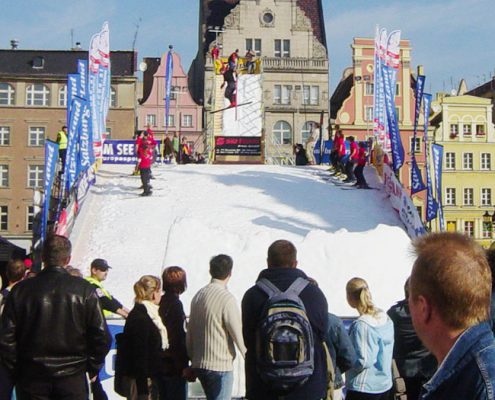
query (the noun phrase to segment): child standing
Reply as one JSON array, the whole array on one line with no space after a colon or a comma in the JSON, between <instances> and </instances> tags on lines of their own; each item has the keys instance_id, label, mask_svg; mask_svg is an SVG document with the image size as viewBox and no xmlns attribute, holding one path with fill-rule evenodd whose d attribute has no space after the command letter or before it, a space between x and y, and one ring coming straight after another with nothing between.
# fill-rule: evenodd
<instances>
[{"instance_id":1,"label":"child standing","mask_svg":"<svg viewBox=\"0 0 495 400\"><path fill-rule=\"evenodd\" d=\"M142 196L150 196L152 193L150 184L151 170L151 165L153 161L153 147L147 138L143 138L140 145L138 150L139 164L139 168L140 174L143 190Z\"/></svg>"}]
</instances>

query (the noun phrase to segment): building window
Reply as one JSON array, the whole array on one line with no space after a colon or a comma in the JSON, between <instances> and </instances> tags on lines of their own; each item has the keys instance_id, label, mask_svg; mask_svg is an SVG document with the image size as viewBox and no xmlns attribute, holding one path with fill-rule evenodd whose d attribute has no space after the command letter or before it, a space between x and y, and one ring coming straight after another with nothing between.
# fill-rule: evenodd
<instances>
[{"instance_id":1,"label":"building window","mask_svg":"<svg viewBox=\"0 0 495 400\"><path fill-rule=\"evenodd\" d=\"M5 188L9 186L9 166L7 165L0 165L0 187Z\"/></svg>"},{"instance_id":2,"label":"building window","mask_svg":"<svg viewBox=\"0 0 495 400\"><path fill-rule=\"evenodd\" d=\"M43 84L34 84L27 87L26 92L26 98L28 106L49 106L49 100L50 92L48 88Z\"/></svg>"},{"instance_id":3,"label":"building window","mask_svg":"<svg viewBox=\"0 0 495 400\"><path fill-rule=\"evenodd\" d=\"M32 231L33 227L34 217L34 206L30 206L26 207L26 230L28 231Z\"/></svg>"},{"instance_id":4,"label":"building window","mask_svg":"<svg viewBox=\"0 0 495 400\"><path fill-rule=\"evenodd\" d=\"M473 153L464 153L463 156L463 169L468 170L472 170L473 168Z\"/></svg>"},{"instance_id":5,"label":"building window","mask_svg":"<svg viewBox=\"0 0 495 400\"><path fill-rule=\"evenodd\" d=\"M470 136L472 133L472 128L471 124L463 124L463 135Z\"/></svg>"},{"instance_id":6,"label":"building window","mask_svg":"<svg viewBox=\"0 0 495 400\"><path fill-rule=\"evenodd\" d=\"M481 153L481 170L491 170L491 153Z\"/></svg>"},{"instance_id":7,"label":"building window","mask_svg":"<svg viewBox=\"0 0 495 400\"><path fill-rule=\"evenodd\" d=\"M4 231L8 230L8 206L0 206L0 230Z\"/></svg>"},{"instance_id":8,"label":"building window","mask_svg":"<svg viewBox=\"0 0 495 400\"><path fill-rule=\"evenodd\" d=\"M154 114L147 114L146 117L146 126L156 126L156 115Z\"/></svg>"},{"instance_id":9,"label":"building window","mask_svg":"<svg viewBox=\"0 0 495 400\"><path fill-rule=\"evenodd\" d=\"M482 136L485 135L485 125L481 124L477 124L476 127L476 135Z\"/></svg>"},{"instance_id":10,"label":"building window","mask_svg":"<svg viewBox=\"0 0 495 400\"><path fill-rule=\"evenodd\" d=\"M417 153L421 153L421 138L419 137L413 138L415 137L411 137L410 140L410 144L411 154L412 152Z\"/></svg>"},{"instance_id":11,"label":"building window","mask_svg":"<svg viewBox=\"0 0 495 400\"><path fill-rule=\"evenodd\" d=\"M275 49L274 56L277 57L290 57L290 40L284 39L283 40L279 39L275 39Z\"/></svg>"},{"instance_id":12,"label":"building window","mask_svg":"<svg viewBox=\"0 0 495 400\"><path fill-rule=\"evenodd\" d=\"M370 82L366 82L365 87L365 95L371 96L374 95L374 83Z\"/></svg>"},{"instance_id":13,"label":"building window","mask_svg":"<svg viewBox=\"0 0 495 400\"><path fill-rule=\"evenodd\" d=\"M304 123L302 127L301 134L302 142L305 143L306 143L312 132L313 126L317 125L316 124L316 122L308 121Z\"/></svg>"},{"instance_id":14,"label":"building window","mask_svg":"<svg viewBox=\"0 0 495 400\"><path fill-rule=\"evenodd\" d=\"M303 105L318 105L319 103L319 86L314 86L304 85L303 88Z\"/></svg>"},{"instance_id":15,"label":"building window","mask_svg":"<svg viewBox=\"0 0 495 400\"><path fill-rule=\"evenodd\" d=\"M59 90L58 97L58 103L59 107L67 107L67 85L63 85Z\"/></svg>"},{"instance_id":16,"label":"building window","mask_svg":"<svg viewBox=\"0 0 495 400\"><path fill-rule=\"evenodd\" d=\"M373 120L373 106L365 106L365 121L370 122L374 121Z\"/></svg>"},{"instance_id":17,"label":"building window","mask_svg":"<svg viewBox=\"0 0 495 400\"><path fill-rule=\"evenodd\" d=\"M279 121L275 123L273 130L273 143L276 144L291 144L292 142L292 132L291 127L289 123L285 121Z\"/></svg>"},{"instance_id":18,"label":"building window","mask_svg":"<svg viewBox=\"0 0 495 400\"><path fill-rule=\"evenodd\" d=\"M482 238L486 239L490 239L492 234L492 223L490 222L484 222L483 220L482 225Z\"/></svg>"},{"instance_id":19,"label":"building window","mask_svg":"<svg viewBox=\"0 0 495 400\"><path fill-rule=\"evenodd\" d=\"M456 168L456 164L455 153L453 152L447 152L446 154L445 165L446 169L454 170Z\"/></svg>"},{"instance_id":20,"label":"building window","mask_svg":"<svg viewBox=\"0 0 495 400\"><path fill-rule=\"evenodd\" d=\"M290 85L274 85L274 91L273 100L274 104L282 104L287 105L291 104L291 96L292 86Z\"/></svg>"},{"instance_id":21,"label":"building window","mask_svg":"<svg viewBox=\"0 0 495 400\"><path fill-rule=\"evenodd\" d=\"M183 115L182 118L182 126L185 127L192 127L193 123L193 116L191 115Z\"/></svg>"},{"instance_id":22,"label":"building window","mask_svg":"<svg viewBox=\"0 0 495 400\"><path fill-rule=\"evenodd\" d=\"M168 126L175 126L175 116L173 114L169 114L168 117Z\"/></svg>"},{"instance_id":23,"label":"building window","mask_svg":"<svg viewBox=\"0 0 495 400\"><path fill-rule=\"evenodd\" d=\"M257 56L261 56L262 49L262 45L261 39L246 39L245 44L246 42L246 52L250 50L252 50L255 54Z\"/></svg>"},{"instance_id":24,"label":"building window","mask_svg":"<svg viewBox=\"0 0 495 400\"><path fill-rule=\"evenodd\" d=\"M10 127L4 126L0 126L0 146L9 146L10 144Z\"/></svg>"},{"instance_id":25,"label":"building window","mask_svg":"<svg viewBox=\"0 0 495 400\"><path fill-rule=\"evenodd\" d=\"M473 188L465 188L464 191L464 200L463 204L466 206L472 206L474 205L473 196L474 191Z\"/></svg>"},{"instance_id":26,"label":"building window","mask_svg":"<svg viewBox=\"0 0 495 400\"><path fill-rule=\"evenodd\" d=\"M111 86L110 93L110 107L112 108L116 108L117 106L117 99L116 90L112 87Z\"/></svg>"},{"instance_id":27,"label":"building window","mask_svg":"<svg viewBox=\"0 0 495 400\"><path fill-rule=\"evenodd\" d=\"M450 135L453 136L457 136L459 132L459 128L457 124L450 124Z\"/></svg>"},{"instance_id":28,"label":"building window","mask_svg":"<svg viewBox=\"0 0 495 400\"><path fill-rule=\"evenodd\" d=\"M474 221L465 221L464 224L464 233L466 236L473 237L474 235Z\"/></svg>"},{"instance_id":29,"label":"building window","mask_svg":"<svg viewBox=\"0 0 495 400\"><path fill-rule=\"evenodd\" d=\"M396 87L395 96L400 96L400 84L398 83L396 83Z\"/></svg>"},{"instance_id":30,"label":"building window","mask_svg":"<svg viewBox=\"0 0 495 400\"><path fill-rule=\"evenodd\" d=\"M42 165L29 165L28 168L28 187L31 188L38 188L42 187L43 183L43 177L44 173Z\"/></svg>"},{"instance_id":31,"label":"building window","mask_svg":"<svg viewBox=\"0 0 495 400\"><path fill-rule=\"evenodd\" d=\"M0 105L14 105L14 99L15 91L12 85L11 85L7 83L0 83Z\"/></svg>"},{"instance_id":32,"label":"building window","mask_svg":"<svg viewBox=\"0 0 495 400\"><path fill-rule=\"evenodd\" d=\"M446 188L445 203L445 205L450 206L454 206L456 203L456 189L454 188Z\"/></svg>"},{"instance_id":33,"label":"building window","mask_svg":"<svg viewBox=\"0 0 495 400\"><path fill-rule=\"evenodd\" d=\"M45 141L45 128L43 127L30 127L29 130L29 146L35 147L39 147L44 145Z\"/></svg>"},{"instance_id":34,"label":"building window","mask_svg":"<svg viewBox=\"0 0 495 400\"><path fill-rule=\"evenodd\" d=\"M481 205L484 206L491 206L492 204L491 188L482 188L481 191Z\"/></svg>"},{"instance_id":35,"label":"building window","mask_svg":"<svg viewBox=\"0 0 495 400\"><path fill-rule=\"evenodd\" d=\"M395 107L397 121L400 121L401 120L400 107Z\"/></svg>"}]
</instances>

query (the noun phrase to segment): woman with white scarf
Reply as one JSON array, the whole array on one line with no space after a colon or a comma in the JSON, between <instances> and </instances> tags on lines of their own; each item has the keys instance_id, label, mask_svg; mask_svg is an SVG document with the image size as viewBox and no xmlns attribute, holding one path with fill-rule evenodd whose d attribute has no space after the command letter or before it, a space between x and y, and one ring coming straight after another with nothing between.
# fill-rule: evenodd
<instances>
[{"instance_id":1,"label":"woman with white scarf","mask_svg":"<svg viewBox=\"0 0 495 400\"><path fill-rule=\"evenodd\" d=\"M127 396L128 400L155 400L159 398L157 378L164 352L168 347L168 337L166 328L163 324L158 312L161 295L161 282L159 278L149 275L145 275L134 284L135 300L135 305L129 314L124 327L124 333L127 347L126 368L129 376L132 380L130 394Z\"/></svg>"}]
</instances>

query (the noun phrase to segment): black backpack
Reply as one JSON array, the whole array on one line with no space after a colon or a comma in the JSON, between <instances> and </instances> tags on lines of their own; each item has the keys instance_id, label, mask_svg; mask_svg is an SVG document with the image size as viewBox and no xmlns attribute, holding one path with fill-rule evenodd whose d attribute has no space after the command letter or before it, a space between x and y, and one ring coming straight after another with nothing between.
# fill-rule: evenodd
<instances>
[{"instance_id":1,"label":"black backpack","mask_svg":"<svg viewBox=\"0 0 495 400\"><path fill-rule=\"evenodd\" d=\"M268 295L263 311L261 319L258 324L256 335L256 341L257 371L263 381L268 384L273 392L280 393L285 393L305 383L314 372L314 342L312 330L304 305L299 295L309 282L305 279L298 277L285 292L281 292L276 286L266 279L259 280L256 285Z\"/></svg>"}]
</instances>

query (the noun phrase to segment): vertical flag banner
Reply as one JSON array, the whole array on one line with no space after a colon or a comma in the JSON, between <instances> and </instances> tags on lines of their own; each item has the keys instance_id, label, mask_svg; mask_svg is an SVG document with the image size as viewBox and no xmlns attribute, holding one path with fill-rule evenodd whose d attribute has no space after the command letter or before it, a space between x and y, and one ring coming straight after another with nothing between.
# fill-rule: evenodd
<instances>
[{"instance_id":1,"label":"vertical flag banner","mask_svg":"<svg viewBox=\"0 0 495 400\"><path fill-rule=\"evenodd\" d=\"M102 135L106 133L106 118L108 110L109 100L108 102L110 87L109 83L110 73L110 55L109 32L108 22L104 22L100 35L98 51L100 58L100 67L98 73L98 90L97 95L98 113L100 121L100 130Z\"/></svg>"},{"instance_id":2,"label":"vertical flag banner","mask_svg":"<svg viewBox=\"0 0 495 400\"><path fill-rule=\"evenodd\" d=\"M438 209L438 214L440 225L440 230L445 232L445 227L443 214L442 203L442 168L443 150L443 146L436 144L432 144L432 151L433 165L435 180L435 187L436 197Z\"/></svg>"},{"instance_id":3,"label":"vertical flag banner","mask_svg":"<svg viewBox=\"0 0 495 400\"><path fill-rule=\"evenodd\" d=\"M84 100L77 97L75 97L72 102L69 122L68 127L68 138L66 162L64 177L64 182L69 192L77 178L77 149L79 141L79 133L82 113L84 104Z\"/></svg>"},{"instance_id":4,"label":"vertical flag banner","mask_svg":"<svg viewBox=\"0 0 495 400\"><path fill-rule=\"evenodd\" d=\"M56 167L58 159L58 144L49 140L45 141L45 154L44 177L44 196L42 216L41 229L41 241L43 242L45 239L47 230L48 214L50 206L52 186L55 174Z\"/></svg>"},{"instance_id":5,"label":"vertical flag banner","mask_svg":"<svg viewBox=\"0 0 495 400\"><path fill-rule=\"evenodd\" d=\"M88 94L91 112L91 123L93 135L93 144L95 156L98 157L101 155L101 149L102 145L101 140L101 131L99 126L100 120L98 116L97 98L98 74L100 63L99 45L100 35L96 34L92 36L90 41L88 67Z\"/></svg>"},{"instance_id":6,"label":"vertical flag banner","mask_svg":"<svg viewBox=\"0 0 495 400\"><path fill-rule=\"evenodd\" d=\"M167 54L166 63L165 91L166 100L165 105L165 125L167 130L169 122L169 116L170 102L172 82L173 72L173 54L172 52L173 46L169 46L169 50Z\"/></svg>"},{"instance_id":7,"label":"vertical flag banner","mask_svg":"<svg viewBox=\"0 0 495 400\"><path fill-rule=\"evenodd\" d=\"M373 114L373 130L375 139L385 150L385 129L386 121L384 102L384 88L382 70L382 63L384 63L385 57L385 49L382 45L382 36L386 42L386 29L382 28L380 31L377 25L375 36L374 72L374 91Z\"/></svg>"},{"instance_id":8,"label":"vertical flag banner","mask_svg":"<svg viewBox=\"0 0 495 400\"><path fill-rule=\"evenodd\" d=\"M88 64L87 60L83 60L79 59L77 69L78 67L79 81L79 92L78 96L82 98L87 100L88 98Z\"/></svg>"},{"instance_id":9,"label":"vertical flag banner","mask_svg":"<svg viewBox=\"0 0 495 400\"><path fill-rule=\"evenodd\" d=\"M436 218L437 214L438 205L434 197L433 192L429 158L429 141L428 134L429 118L431 102L432 98L431 94L427 94L423 94L424 118L424 132L425 154L426 177L427 193L427 201L426 220L430 221L435 218Z\"/></svg>"},{"instance_id":10,"label":"vertical flag banner","mask_svg":"<svg viewBox=\"0 0 495 400\"><path fill-rule=\"evenodd\" d=\"M90 108L87 101L85 101L82 112L81 120L79 141L80 145L80 171L85 172L94 162L94 156L93 152L91 135L92 133L90 128L91 120L91 115Z\"/></svg>"},{"instance_id":11,"label":"vertical flag banner","mask_svg":"<svg viewBox=\"0 0 495 400\"><path fill-rule=\"evenodd\" d=\"M390 33L387 40L386 65L382 66L382 71L384 83L385 101L388 126L392 153L393 168L396 173L400 169L404 162L404 149L401 140L395 106L395 90L397 73L400 63L399 55L400 53L400 39L401 31L396 30Z\"/></svg>"},{"instance_id":12,"label":"vertical flag banner","mask_svg":"<svg viewBox=\"0 0 495 400\"><path fill-rule=\"evenodd\" d=\"M415 145L417 138L417 128L419 120L421 105L424 89L425 81L425 77L420 74L417 78L415 92L415 115L413 133L413 147L411 150L411 179L412 185L411 190L411 194L417 193L426 189L426 187L422 179L421 172L417 164L415 153Z\"/></svg>"},{"instance_id":13,"label":"vertical flag banner","mask_svg":"<svg viewBox=\"0 0 495 400\"><path fill-rule=\"evenodd\" d=\"M66 120L68 124L68 122L70 118L70 110L72 102L72 99L80 95L80 78L79 74L68 74L67 93L66 103L67 105L67 116Z\"/></svg>"}]
</instances>

